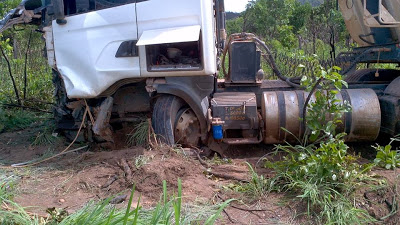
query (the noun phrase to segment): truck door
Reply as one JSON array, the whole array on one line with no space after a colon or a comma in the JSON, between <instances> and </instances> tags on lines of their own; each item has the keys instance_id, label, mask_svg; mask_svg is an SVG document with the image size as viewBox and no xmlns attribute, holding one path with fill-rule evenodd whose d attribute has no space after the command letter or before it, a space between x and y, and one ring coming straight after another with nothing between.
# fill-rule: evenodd
<instances>
[{"instance_id":1,"label":"truck door","mask_svg":"<svg viewBox=\"0 0 400 225\"><path fill-rule=\"evenodd\" d=\"M76 4L71 6L68 0L64 0L66 19L67 23L64 25L57 24L54 20L52 24L55 54L57 68L62 76L64 81L68 96L71 98L93 98L99 95L116 82L124 79L140 77L139 59L136 44L138 37L137 33L136 14L136 0L75 0Z\"/></svg>"}]
</instances>

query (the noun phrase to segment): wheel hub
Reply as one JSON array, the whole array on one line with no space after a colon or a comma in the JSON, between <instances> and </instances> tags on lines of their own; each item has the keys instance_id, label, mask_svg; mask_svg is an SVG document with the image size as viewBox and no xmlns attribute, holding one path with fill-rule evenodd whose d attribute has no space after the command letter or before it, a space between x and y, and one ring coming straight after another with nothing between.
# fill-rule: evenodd
<instances>
[{"instance_id":1,"label":"wheel hub","mask_svg":"<svg viewBox=\"0 0 400 225\"><path fill-rule=\"evenodd\" d=\"M177 119L175 125L175 133L174 131L175 142L184 145L192 146L196 146L199 144L200 136L200 125L198 120L195 114L192 109L186 108L180 110L177 115Z\"/></svg>"}]
</instances>

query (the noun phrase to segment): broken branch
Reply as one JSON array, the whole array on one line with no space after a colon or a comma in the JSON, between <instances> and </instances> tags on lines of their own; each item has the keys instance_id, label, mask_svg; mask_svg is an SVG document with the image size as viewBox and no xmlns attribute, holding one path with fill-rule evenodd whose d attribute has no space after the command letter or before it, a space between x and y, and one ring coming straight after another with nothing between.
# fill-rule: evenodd
<instances>
[{"instance_id":1,"label":"broken branch","mask_svg":"<svg viewBox=\"0 0 400 225\"><path fill-rule=\"evenodd\" d=\"M4 103L0 105L11 108L17 108L28 109L34 111L46 113L52 114L54 112L49 111L36 108L27 106L12 104L6 104Z\"/></svg>"},{"instance_id":2,"label":"broken branch","mask_svg":"<svg viewBox=\"0 0 400 225\"><path fill-rule=\"evenodd\" d=\"M27 48L25 53L25 57L24 74L24 82L23 97L24 101L26 98L27 82L27 65L28 55L30 47L31 40L32 36L33 30L31 30L28 41L27 46Z\"/></svg>"},{"instance_id":3,"label":"broken branch","mask_svg":"<svg viewBox=\"0 0 400 225\"><path fill-rule=\"evenodd\" d=\"M124 172L125 174L125 178L128 184L132 184L132 180L133 180L132 176L132 172L127 161L125 160L127 159L121 159L119 163L118 164Z\"/></svg>"},{"instance_id":4,"label":"broken branch","mask_svg":"<svg viewBox=\"0 0 400 225\"><path fill-rule=\"evenodd\" d=\"M3 56L7 63L9 74L10 78L11 78L15 94L19 105L22 105L20 97L18 91L15 81L15 80L12 74L11 66L9 60L4 51L1 45L0 46L0 50Z\"/></svg>"},{"instance_id":5,"label":"broken branch","mask_svg":"<svg viewBox=\"0 0 400 225\"><path fill-rule=\"evenodd\" d=\"M106 183L100 188L107 188L113 184L114 182L118 180L118 176L117 175L113 175L107 182L108 183Z\"/></svg>"},{"instance_id":6,"label":"broken branch","mask_svg":"<svg viewBox=\"0 0 400 225\"><path fill-rule=\"evenodd\" d=\"M236 181L248 183L250 181L245 180L241 178L226 174L222 174L210 171L205 171L206 174L215 176L216 177L221 178L227 180L236 180Z\"/></svg>"}]
</instances>

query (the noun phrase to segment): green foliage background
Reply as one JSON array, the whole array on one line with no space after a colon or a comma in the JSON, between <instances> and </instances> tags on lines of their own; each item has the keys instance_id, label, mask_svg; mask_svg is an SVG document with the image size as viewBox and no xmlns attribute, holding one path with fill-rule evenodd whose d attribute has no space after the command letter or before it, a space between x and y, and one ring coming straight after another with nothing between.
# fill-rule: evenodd
<instances>
[{"instance_id":1,"label":"green foliage background","mask_svg":"<svg viewBox=\"0 0 400 225\"><path fill-rule=\"evenodd\" d=\"M294 52L299 51L303 54L316 54L323 58L329 58L331 38L331 34L333 34L335 43L335 52L337 53L351 47L349 43L349 35L345 28L344 21L340 13L337 8L336 1L331 0L325 1L313 0L315 1L281 0L258 0L254 1L250 1L245 11L241 13L238 17L227 21L227 30L228 34L243 32L247 32L254 33L261 37L278 52Z\"/></svg>"},{"instance_id":2,"label":"green foliage background","mask_svg":"<svg viewBox=\"0 0 400 225\"><path fill-rule=\"evenodd\" d=\"M45 109L50 106L47 104L43 104L43 102L53 102L52 94L53 92L51 69L48 65L45 55L45 45L42 33L36 31L37 27L29 26L16 26L15 29L9 29L0 34L0 43L11 65L11 72L15 80L18 91L24 105ZM1 54L0 59L0 103L17 103L14 90L9 73L9 70L5 59ZM20 0L7 0L0 2L0 15L1 19L11 9L16 7L20 2ZM26 66L27 76L26 98L23 100L25 61L25 55L27 55L27 62ZM30 44L28 50L28 44L30 38Z\"/></svg>"}]
</instances>

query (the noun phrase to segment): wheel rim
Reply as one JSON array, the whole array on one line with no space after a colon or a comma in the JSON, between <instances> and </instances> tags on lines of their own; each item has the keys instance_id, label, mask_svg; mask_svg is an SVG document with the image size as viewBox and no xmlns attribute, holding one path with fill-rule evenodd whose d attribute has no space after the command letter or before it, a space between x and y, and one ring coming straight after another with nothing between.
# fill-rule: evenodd
<instances>
[{"instance_id":1,"label":"wheel rim","mask_svg":"<svg viewBox=\"0 0 400 225\"><path fill-rule=\"evenodd\" d=\"M200 133L200 125L198 120L195 114L192 109L188 108L184 108L180 110L179 109L176 119L174 133L174 138L176 143L179 143L183 145L193 146L197 146L199 142L201 134Z\"/></svg>"}]
</instances>

